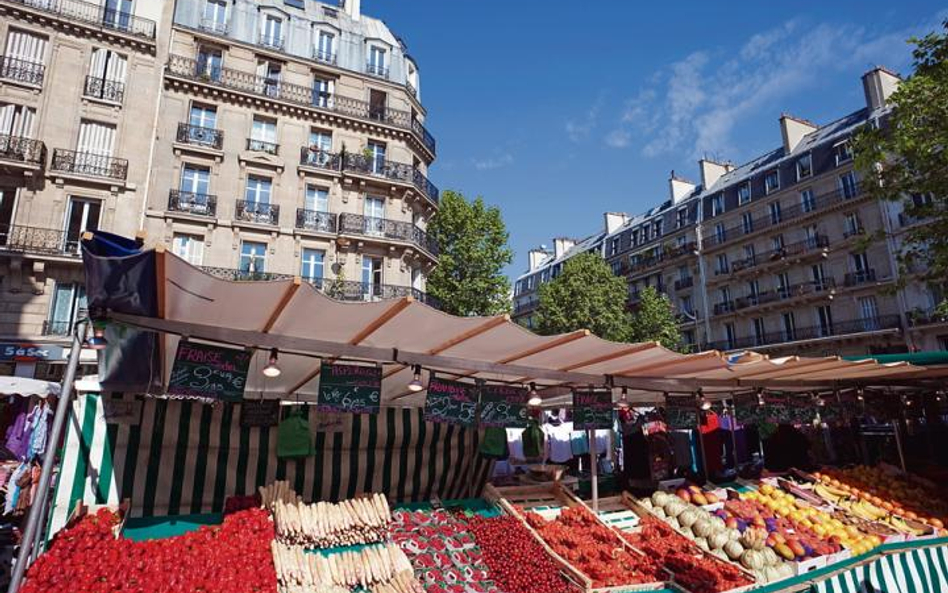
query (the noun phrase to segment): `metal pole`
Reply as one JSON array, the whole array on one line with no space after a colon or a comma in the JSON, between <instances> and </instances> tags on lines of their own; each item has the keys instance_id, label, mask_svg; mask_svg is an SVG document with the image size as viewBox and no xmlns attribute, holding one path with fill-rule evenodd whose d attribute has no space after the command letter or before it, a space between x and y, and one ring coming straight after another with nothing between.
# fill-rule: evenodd
<instances>
[{"instance_id":1,"label":"metal pole","mask_svg":"<svg viewBox=\"0 0 948 593\"><path fill-rule=\"evenodd\" d=\"M52 427L48 437L47 446L42 465L40 480L37 489L36 499L32 501L25 529L7 593L16 593L19 589L29 562L31 549L38 531L44 529L41 525L42 516L45 515L45 507L55 462L56 451L68 416L76 373L79 365L82 343L80 336L84 336L87 324L83 323L78 325L73 337L73 342Z\"/></svg>"},{"instance_id":2,"label":"metal pole","mask_svg":"<svg viewBox=\"0 0 948 593\"><path fill-rule=\"evenodd\" d=\"M900 461L901 468L903 473L907 473L907 468L903 449L901 435L900 426L898 421L893 421L892 424L894 431L895 438Z\"/></svg>"},{"instance_id":3,"label":"metal pole","mask_svg":"<svg viewBox=\"0 0 948 593\"><path fill-rule=\"evenodd\" d=\"M598 500L598 457L595 436L595 430L587 430L587 436L590 446L589 454L591 463L590 474L592 501L593 512L597 514L599 509Z\"/></svg>"},{"instance_id":4,"label":"metal pole","mask_svg":"<svg viewBox=\"0 0 948 593\"><path fill-rule=\"evenodd\" d=\"M727 416L729 420L731 441L732 445L732 458L734 469L736 472L739 464L738 457L736 435L736 421L734 401L732 398L730 405L726 407L727 412Z\"/></svg>"}]
</instances>

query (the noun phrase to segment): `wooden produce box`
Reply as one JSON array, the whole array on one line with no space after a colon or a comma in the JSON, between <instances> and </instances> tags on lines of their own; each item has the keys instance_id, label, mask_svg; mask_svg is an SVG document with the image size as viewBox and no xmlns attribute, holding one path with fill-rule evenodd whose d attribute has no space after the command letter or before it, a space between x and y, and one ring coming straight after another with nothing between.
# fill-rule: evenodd
<instances>
[{"instance_id":1,"label":"wooden produce box","mask_svg":"<svg viewBox=\"0 0 948 593\"><path fill-rule=\"evenodd\" d=\"M118 505L101 504L87 505L80 500L77 501L75 506L69 516L66 523L66 527L72 527L87 515L94 514L103 508L107 508L119 516L119 523L113 527L113 531L115 538L120 537L122 533L129 514L130 505L130 499L125 499Z\"/></svg>"}]
</instances>

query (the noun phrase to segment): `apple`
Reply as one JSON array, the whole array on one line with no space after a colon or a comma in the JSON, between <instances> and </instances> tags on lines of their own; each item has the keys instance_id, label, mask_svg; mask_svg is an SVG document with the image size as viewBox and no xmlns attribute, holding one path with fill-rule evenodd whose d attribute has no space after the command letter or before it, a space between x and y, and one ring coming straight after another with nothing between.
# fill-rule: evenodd
<instances>
[{"instance_id":1,"label":"apple","mask_svg":"<svg viewBox=\"0 0 948 593\"><path fill-rule=\"evenodd\" d=\"M686 502L692 502L692 498L691 494L689 490L684 488L681 488L676 491L676 495L680 498Z\"/></svg>"}]
</instances>

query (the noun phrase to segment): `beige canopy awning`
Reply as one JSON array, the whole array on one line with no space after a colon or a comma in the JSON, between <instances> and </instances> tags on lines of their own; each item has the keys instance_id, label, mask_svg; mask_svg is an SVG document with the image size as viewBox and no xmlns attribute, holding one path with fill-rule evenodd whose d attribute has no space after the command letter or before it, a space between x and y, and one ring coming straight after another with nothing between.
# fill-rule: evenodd
<instances>
[{"instance_id":1,"label":"beige canopy awning","mask_svg":"<svg viewBox=\"0 0 948 593\"><path fill-rule=\"evenodd\" d=\"M770 358L750 351L736 356L713 351L687 355L677 354L655 343L613 343L583 331L541 337L510 321L509 316L459 317L449 315L407 297L396 300L352 303L333 300L300 279L253 282L234 282L214 277L160 248L157 252L159 286L159 318L112 314L117 321L163 332L163 376L167 381L179 337L256 348L245 393L270 398L316 401L321 358L383 365L383 405L416 406L424 404L425 392L411 392L406 388L412 377L411 365L421 364L425 381L432 370L445 378L528 384L534 382L545 398L562 397L571 386L605 386L611 381L617 393L626 386L631 401L661 401L661 392L693 392L700 387L709 398L757 387L786 390L821 390L856 385L908 385L948 375L948 370L913 366L906 363L880 364L873 360L846 361L836 357L814 358ZM260 371L266 364L269 348L279 348L280 377L267 379Z\"/></svg>"}]
</instances>

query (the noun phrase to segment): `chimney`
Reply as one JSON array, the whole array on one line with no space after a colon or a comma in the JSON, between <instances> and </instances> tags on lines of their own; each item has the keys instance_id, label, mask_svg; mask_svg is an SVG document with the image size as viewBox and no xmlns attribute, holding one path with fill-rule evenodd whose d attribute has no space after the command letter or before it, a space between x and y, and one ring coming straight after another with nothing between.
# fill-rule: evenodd
<instances>
[{"instance_id":1,"label":"chimney","mask_svg":"<svg viewBox=\"0 0 948 593\"><path fill-rule=\"evenodd\" d=\"M361 0L339 0L340 7L354 20L360 20L360 8Z\"/></svg>"},{"instance_id":2,"label":"chimney","mask_svg":"<svg viewBox=\"0 0 948 593\"><path fill-rule=\"evenodd\" d=\"M698 161L701 174L701 183L704 190L711 188L723 175L729 172L733 169L732 165L728 163L723 164L703 158Z\"/></svg>"},{"instance_id":3,"label":"chimney","mask_svg":"<svg viewBox=\"0 0 948 593\"><path fill-rule=\"evenodd\" d=\"M628 215L624 213L604 212L605 230L607 234L611 234L620 228L620 227L628 222Z\"/></svg>"},{"instance_id":4,"label":"chimney","mask_svg":"<svg viewBox=\"0 0 948 593\"><path fill-rule=\"evenodd\" d=\"M695 184L687 180L676 175L672 170L669 180L670 197L673 204L677 204L683 199L692 194L696 188Z\"/></svg>"},{"instance_id":5,"label":"chimney","mask_svg":"<svg viewBox=\"0 0 948 593\"><path fill-rule=\"evenodd\" d=\"M899 75L883 67L879 66L866 73L862 76L866 104L870 111L876 110L885 106L890 96L896 91L901 80Z\"/></svg>"},{"instance_id":6,"label":"chimney","mask_svg":"<svg viewBox=\"0 0 948 593\"><path fill-rule=\"evenodd\" d=\"M561 257L565 252L574 246L576 242L574 239L563 237L554 238L553 242L554 246L554 257L557 258Z\"/></svg>"},{"instance_id":7,"label":"chimney","mask_svg":"<svg viewBox=\"0 0 948 593\"><path fill-rule=\"evenodd\" d=\"M529 260L529 271L532 272L539 268L541 263L551 254L543 247L533 249L528 252Z\"/></svg>"},{"instance_id":8,"label":"chimney","mask_svg":"<svg viewBox=\"0 0 948 593\"><path fill-rule=\"evenodd\" d=\"M819 129L814 123L788 114L783 114L780 118L780 123L783 143L784 153L789 154L795 149L806 135Z\"/></svg>"}]
</instances>

